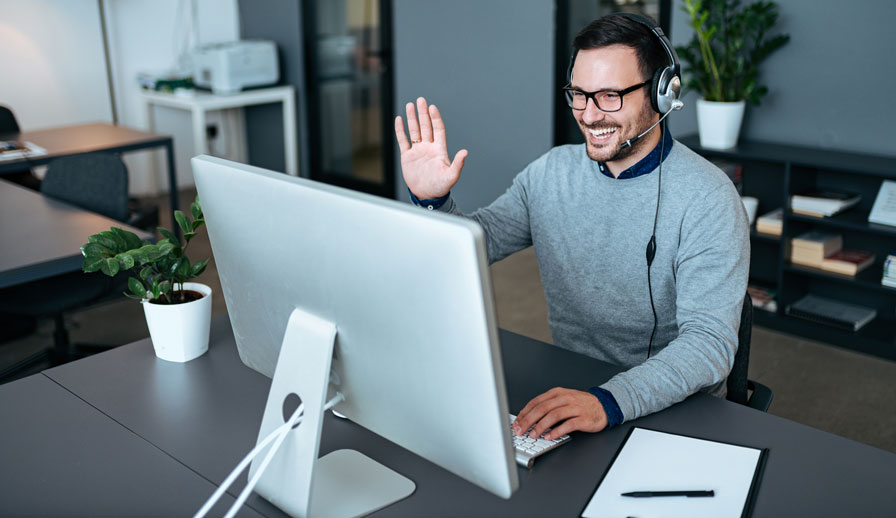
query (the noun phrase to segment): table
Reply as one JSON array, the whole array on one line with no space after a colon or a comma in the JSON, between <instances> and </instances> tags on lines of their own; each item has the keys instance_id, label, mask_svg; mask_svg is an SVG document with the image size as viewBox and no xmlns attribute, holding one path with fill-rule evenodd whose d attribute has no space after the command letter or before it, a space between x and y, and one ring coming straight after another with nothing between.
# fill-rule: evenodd
<instances>
[{"instance_id":1,"label":"table","mask_svg":"<svg viewBox=\"0 0 896 518\"><path fill-rule=\"evenodd\" d=\"M896 476L896 455L700 393L666 410L597 434L575 434L569 443L537 460L532 470L519 468L520 488L510 500L503 500L354 424L326 415L320 455L343 447L354 448L414 480L418 487L412 496L379 512L373 516L578 516L632 425L771 449L754 509L754 517L791 516L887 516L896 508L896 493L891 488ZM235 464L254 446L271 380L244 366L239 360L228 319L220 316L213 320L209 353L189 363L177 364L155 359L148 339L40 373L82 400L85 410L96 410L211 483L220 484ZM617 367L501 330L502 351L511 411L520 409L529 398L555 385L584 389L617 373ZM0 430L0 458L7 459L3 471L18 474L0 485L0 501L9 506L31 502L30 514L49 514L53 504L37 497L48 453L35 447L29 455L11 455L10 437L26 436L28 430L43 430L43 423L29 413L20 412ZM74 509L89 497L77 492L96 464L85 464L83 478L72 477L64 494ZM251 510L265 516L284 516L279 510L255 494L246 502ZM30 401L32 389L14 383L0 387L0 409L10 390ZM143 489L138 480L119 495L122 499ZM228 493L234 497L246 481L245 475ZM60 428L53 437L65 439L70 432ZM118 456L132 457L129 451L115 451Z\"/></svg>"},{"instance_id":2,"label":"table","mask_svg":"<svg viewBox=\"0 0 896 518\"><path fill-rule=\"evenodd\" d=\"M45 149L48 154L4 161L0 161L0 175L18 171L23 168L46 164L56 158L84 153L97 152L120 153L162 147L166 150L169 182L169 196L172 212L179 208L175 163L172 138L167 135L160 135L102 122L82 124L4 135L2 139L7 139L31 142ZM174 225L175 235L180 236L180 228Z\"/></svg>"},{"instance_id":3,"label":"table","mask_svg":"<svg viewBox=\"0 0 896 518\"><path fill-rule=\"evenodd\" d=\"M82 259L79 247L87 242L89 236L116 226L135 233L143 239L151 238L151 234L98 214L84 210L6 181L0 180L0 240L3 251L0 255L0 289L81 269Z\"/></svg>"},{"instance_id":4,"label":"table","mask_svg":"<svg viewBox=\"0 0 896 518\"><path fill-rule=\"evenodd\" d=\"M154 130L155 124L153 110L153 106L160 106L191 111L193 138L196 154L208 154L206 134L206 112L211 111L244 107L278 102L282 104L286 173L293 176L298 176L298 149L296 129L295 100L295 92L293 86L278 86L274 87L249 90L227 95L222 95L199 90L189 90L184 93L175 93L151 91L142 91L141 95L145 108L150 131Z\"/></svg>"}]
</instances>

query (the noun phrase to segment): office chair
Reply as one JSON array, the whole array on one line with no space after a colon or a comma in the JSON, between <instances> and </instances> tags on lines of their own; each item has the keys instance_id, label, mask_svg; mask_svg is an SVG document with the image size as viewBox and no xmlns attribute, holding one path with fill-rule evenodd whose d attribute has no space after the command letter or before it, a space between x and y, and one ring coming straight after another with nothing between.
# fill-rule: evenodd
<instances>
[{"instance_id":1,"label":"office chair","mask_svg":"<svg viewBox=\"0 0 896 518\"><path fill-rule=\"evenodd\" d=\"M126 290L127 274L120 274L114 278L98 274L88 274L78 271L0 290L0 311L28 317L52 317L55 325L53 346L0 372L0 382L10 379L36 364L48 360L51 365L61 364L113 346L79 344L71 345L63 316L65 312L121 297L121 293ZM60 158L50 163L41 188L42 194L121 221L130 221L127 168L118 156L96 153Z\"/></svg>"},{"instance_id":2,"label":"office chair","mask_svg":"<svg viewBox=\"0 0 896 518\"><path fill-rule=\"evenodd\" d=\"M3 105L0 105L0 140L17 140L20 132L20 127L11 109ZM19 170L2 174L3 179L23 186L35 190L40 190L40 185L41 181L32 173L31 168L26 166Z\"/></svg>"},{"instance_id":3,"label":"office chair","mask_svg":"<svg viewBox=\"0 0 896 518\"><path fill-rule=\"evenodd\" d=\"M745 405L755 409L767 412L773 398L773 392L768 387L747 378L748 372L753 313L753 307L751 297L746 293L744 300L738 334L738 348L736 352L733 367L727 379L727 400Z\"/></svg>"}]
</instances>

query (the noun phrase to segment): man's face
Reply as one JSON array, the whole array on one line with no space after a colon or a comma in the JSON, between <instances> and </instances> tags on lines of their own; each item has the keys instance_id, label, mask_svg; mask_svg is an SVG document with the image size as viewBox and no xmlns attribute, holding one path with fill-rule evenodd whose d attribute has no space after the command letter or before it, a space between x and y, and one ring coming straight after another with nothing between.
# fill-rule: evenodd
<instances>
[{"instance_id":1,"label":"man's face","mask_svg":"<svg viewBox=\"0 0 896 518\"><path fill-rule=\"evenodd\" d=\"M609 113L599 110L590 99L584 110L571 110L585 138L587 154L593 160L603 162L627 162L626 158L637 157L655 147L658 137L653 132L620 152L622 143L640 134L656 121L658 116L649 103L649 84L624 96L621 110ZM575 60L572 77L572 87L588 92L607 90L623 90L644 81L638 63L638 58L633 48L621 45L579 51ZM634 160L626 168L635 164Z\"/></svg>"}]
</instances>

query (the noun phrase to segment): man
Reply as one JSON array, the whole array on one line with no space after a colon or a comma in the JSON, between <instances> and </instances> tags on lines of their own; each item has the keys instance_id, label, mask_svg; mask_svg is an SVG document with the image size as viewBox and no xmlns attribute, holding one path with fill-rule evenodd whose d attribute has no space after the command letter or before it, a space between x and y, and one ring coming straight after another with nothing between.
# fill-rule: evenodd
<instances>
[{"instance_id":1,"label":"man","mask_svg":"<svg viewBox=\"0 0 896 518\"><path fill-rule=\"evenodd\" d=\"M650 127L661 120L650 99L654 72L668 66L672 53L644 23L619 14L592 21L574 40L576 50L566 99L587 143L553 148L519 173L510 188L492 204L468 215L485 230L490 263L531 245L535 248L549 309L549 321L555 345L628 368L604 384L584 391L557 387L533 399L519 413L513 428L518 435L532 427L533 438L550 428L548 439L576 431L594 432L665 408L700 390L722 397L736 350L739 319L749 268L749 233L745 212L733 184L720 170L672 138L664 126ZM460 150L451 161L447 153L445 126L438 109L421 98L407 105L409 143L401 116L394 121L403 175L414 202L425 207L459 214L449 192L458 180L468 151ZM655 241L655 254L644 249ZM645 255L654 256L648 266Z\"/></svg>"}]
</instances>

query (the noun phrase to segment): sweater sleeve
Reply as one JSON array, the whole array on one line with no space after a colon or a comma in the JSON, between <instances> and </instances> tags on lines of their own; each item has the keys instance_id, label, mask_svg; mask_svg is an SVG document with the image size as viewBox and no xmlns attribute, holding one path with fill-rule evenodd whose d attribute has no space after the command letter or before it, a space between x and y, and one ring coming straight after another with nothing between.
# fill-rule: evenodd
<instances>
[{"instance_id":1,"label":"sweater sleeve","mask_svg":"<svg viewBox=\"0 0 896 518\"><path fill-rule=\"evenodd\" d=\"M615 376L601 387L611 392L617 401L626 421L661 410L683 400L701 389L718 385L726 379L734 360L741 309L746 289L749 267L749 227L741 200L731 185L724 185L711 192L687 211L682 222L681 239L675 265L677 321L680 335L659 352L643 363Z\"/></svg>"},{"instance_id":2,"label":"sweater sleeve","mask_svg":"<svg viewBox=\"0 0 896 518\"><path fill-rule=\"evenodd\" d=\"M531 164L514 178L512 185L500 196L488 206L477 210L469 214L462 214L451 196L438 210L472 219L481 225L485 233L489 264L493 263L532 245L531 229L529 218L528 195L528 181L533 168L543 167L544 160L540 159Z\"/></svg>"}]
</instances>

